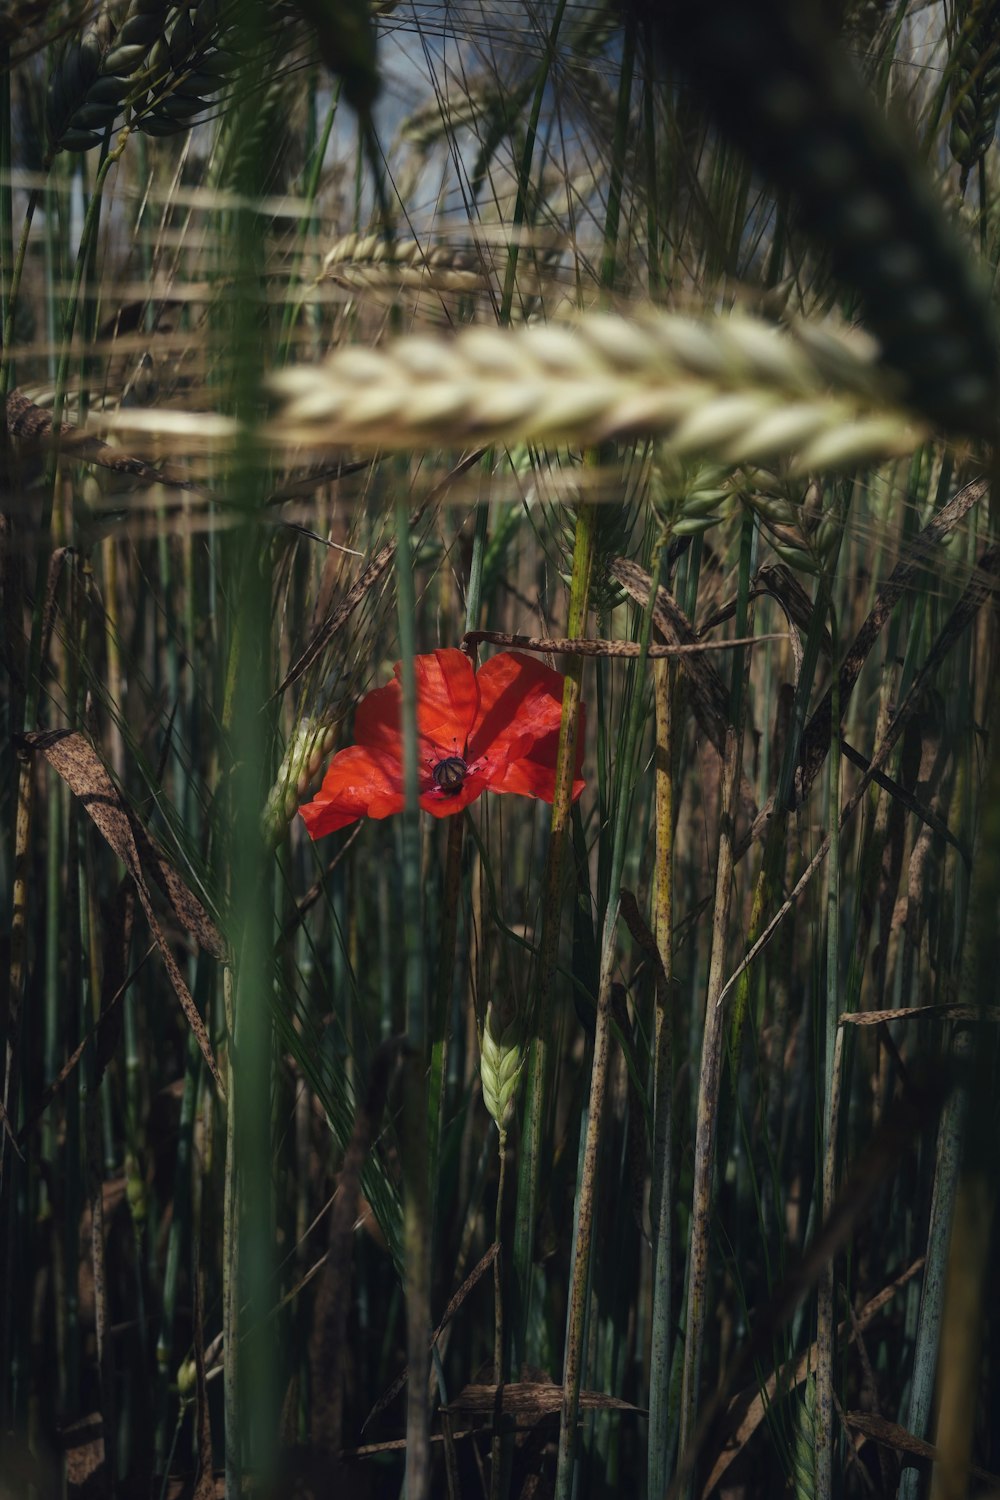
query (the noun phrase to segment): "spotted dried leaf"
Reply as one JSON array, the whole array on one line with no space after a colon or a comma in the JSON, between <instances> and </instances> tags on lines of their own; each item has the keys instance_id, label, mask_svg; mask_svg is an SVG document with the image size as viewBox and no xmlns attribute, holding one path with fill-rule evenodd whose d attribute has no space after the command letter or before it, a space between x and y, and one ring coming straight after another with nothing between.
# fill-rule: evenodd
<instances>
[{"instance_id":1,"label":"spotted dried leaf","mask_svg":"<svg viewBox=\"0 0 1000 1500\"><path fill-rule=\"evenodd\" d=\"M83 735L69 730L34 731L20 737L20 743L32 750L39 750L71 790L133 879L151 930L182 1008L220 1092L224 1093L224 1086L205 1025L185 982L155 913L142 868L131 817L121 796L95 751Z\"/></svg>"}]
</instances>

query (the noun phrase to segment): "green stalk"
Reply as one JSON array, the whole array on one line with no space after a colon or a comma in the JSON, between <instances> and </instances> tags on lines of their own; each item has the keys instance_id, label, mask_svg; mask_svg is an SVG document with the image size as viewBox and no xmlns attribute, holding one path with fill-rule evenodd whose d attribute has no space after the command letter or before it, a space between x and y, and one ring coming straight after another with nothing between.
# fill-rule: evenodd
<instances>
[{"instance_id":1,"label":"green stalk","mask_svg":"<svg viewBox=\"0 0 1000 1500\"><path fill-rule=\"evenodd\" d=\"M601 278L602 287L610 290L614 287L617 262L617 245L621 214L621 204L629 123L632 81L635 57L635 29L632 24L626 24L618 89L618 102L605 223Z\"/></svg>"},{"instance_id":2,"label":"green stalk","mask_svg":"<svg viewBox=\"0 0 1000 1500\"><path fill-rule=\"evenodd\" d=\"M445 868L432 1045L429 1096L429 1131L428 1163L431 1175L431 1194L434 1199L448 1067L449 1034L461 885L461 868L465 817L455 817L449 820ZM482 606L482 586L490 504L481 502L477 507L470 572L466 598L465 631L478 629ZM492 452L483 458L484 467L491 463Z\"/></svg>"},{"instance_id":3,"label":"green stalk","mask_svg":"<svg viewBox=\"0 0 1000 1500\"><path fill-rule=\"evenodd\" d=\"M511 1321L512 1369L518 1369L524 1361L529 1320L534 1238L542 1164L542 1136L553 1030L554 983L562 914L562 878L568 833L580 703L583 660L570 657L566 670L544 891L532 1032L528 1053L526 1090L513 1251L513 1293L516 1300ZM595 507L584 504L578 509L566 635L572 638L585 634L594 549Z\"/></svg>"},{"instance_id":4,"label":"green stalk","mask_svg":"<svg viewBox=\"0 0 1000 1500\"><path fill-rule=\"evenodd\" d=\"M232 1041L234 1136L240 1254L239 1297L248 1332L240 1348L241 1423L244 1452L265 1480L274 1465L277 1431L273 1356L263 1337L270 1309L273 1250L273 1206L271 1200L272 995L273 915L267 859L259 821L266 788L272 783L266 717L262 712L270 690L269 658L270 606L269 550L248 515L249 524L233 571L239 603L234 624L238 655L234 689L232 745L240 747L233 771L233 922L237 940L235 1027ZM248 502L260 489L254 475L238 464L234 488ZM249 237L255 231L248 225L243 232Z\"/></svg>"},{"instance_id":5,"label":"green stalk","mask_svg":"<svg viewBox=\"0 0 1000 1500\"><path fill-rule=\"evenodd\" d=\"M531 1264L541 1171L541 1141L549 1070L549 1040L552 1030L553 980L561 926L561 891L575 759L583 662L571 657L566 672L542 913L542 929L537 975L536 1010L528 1054L527 1081L513 1253L513 1291L515 1302L511 1366L518 1369L527 1352L527 1332L531 1317ZM577 512L567 629L569 637L585 634L599 517L593 505L583 504ZM620 89L613 169L605 227L602 278L607 286L613 278L615 249L620 212L621 170L631 77L633 32L628 28ZM547 53L540 70L525 145L514 217L515 231L523 221L524 201L542 96L565 4L560 0L550 33ZM517 258L517 244L511 246L504 292L504 306L511 306ZM589 1241L585 1252L589 1266Z\"/></svg>"},{"instance_id":6,"label":"green stalk","mask_svg":"<svg viewBox=\"0 0 1000 1500\"><path fill-rule=\"evenodd\" d=\"M64 1162L62 1243L65 1303L65 1385L68 1408L73 1410L79 1400L83 1364L78 1270L79 1260L79 1216L83 1210L84 1194L81 1179L82 1153L83 1086L79 1068L72 1073L67 1093ZM65 853L65 921L62 935L66 959L63 1004L70 1019L66 1041L75 1047L81 1035L81 1022L85 1020L81 998L81 942L79 926L79 863L75 855L78 844L80 810L76 798L69 800L67 811Z\"/></svg>"},{"instance_id":7,"label":"green stalk","mask_svg":"<svg viewBox=\"0 0 1000 1500\"><path fill-rule=\"evenodd\" d=\"M505 1341L502 1260L499 1251L493 1263L494 1326L493 1381L499 1392L504 1383L504 1353ZM500 1500L506 1480L505 1447L505 1434L503 1424L495 1423L491 1447L490 1500ZM507 1132L503 1126L499 1126L499 1165L497 1194L494 1221L494 1242L500 1247L502 1232L502 1217L506 1176Z\"/></svg>"},{"instance_id":8,"label":"green stalk","mask_svg":"<svg viewBox=\"0 0 1000 1500\"><path fill-rule=\"evenodd\" d=\"M621 791L614 827L608 901L603 927L599 989L583 1170L578 1191L578 1226L570 1289L556 1481L556 1500L571 1500L579 1400L583 1368L583 1353L598 1177L598 1155L607 1086L611 1030L611 993L616 952L620 894L630 822L627 809L635 783L637 755L646 702L641 687L652 629L663 537L657 543L651 570L653 582L643 614L633 693L619 771Z\"/></svg>"},{"instance_id":9,"label":"green stalk","mask_svg":"<svg viewBox=\"0 0 1000 1500\"><path fill-rule=\"evenodd\" d=\"M228 776L233 946L236 961L231 1012L227 1215L226 1236L239 1264L228 1269L226 1500L239 1495L242 1467L252 1466L257 1484L266 1489L275 1476L278 1439L277 1365L268 1321L273 1302L274 1206L272 1199L273 973L273 870L259 821L272 774L273 724L267 709L271 693L272 557L268 534L258 523L267 480L245 442L231 453L229 494L243 521L222 550L229 566L226 593L232 600L227 702L223 710L230 756ZM266 218L255 206L257 162L249 152L228 184L239 197L230 222L237 283L245 292L227 306L223 330L232 371L228 394L231 407L249 430L260 412L260 375L268 360L270 330L260 293L265 265ZM265 24L265 6L260 2L242 7L240 35L252 61L241 75L246 94L233 131L248 130L256 93L263 84L260 40ZM236 1417L236 1432L229 1431L229 1417Z\"/></svg>"},{"instance_id":10,"label":"green stalk","mask_svg":"<svg viewBox=\"0 0 1000 1500\"><path fill-rule=\"evenodd\" d=\"M511 1368L518 1368L523 1359L530 1313L531 1258L539 1187L541 1139L545 1096L546 1051L541 1038L548 1036L551 1005L550 992L559 939L561 875L568 825L583 663L574 663L567 675L560 732L547 871L537 997L539 1021L529 1045L524 1131L519 1169L515 1237L512 1260L514 1316L508 1323L513 1352ZM526 220L538 126L566 0L558 0L544 55L540 61L520 159L510 245L499 317L501 325L509 323L516 285L520 232ZM482 606L482 584L490 506L480 503L477 510L468 592L466 630L478 627ZM582 603L571 593L568 630L571 636L584 628L593 555L594 517L583 522L583 506L578 518L574 570L586 564ZM494 1451L493 1484L497 1494L507 1490L510 1444L505 1444L502 1465ZM491 465L492 453L484 455L484 467ZM502 1328L502 1312L496 1312Z\"/></svg>"},{"instance_id":11,"label":"green stalk","mask_svg":"<svg viewBox=\"0 0 1000 1500\"><path fill-rule=\"evenodd\" d=\"M448 827L444 879L441 897L441 919L438 949L438 964L431 1047L428 1105L429 1136L428 1153L432 1201L436 1196L438 1160L443 1124L450 1038L451 1005L454 977L461 884L464 818L456 815L448 820Z\"/></svg>"},{"instance_id":12,"label":"green stalk","mask_svg":"<svg viewBox=\"0 0 1000 1500\"><path fill-rule=\"evenodd\" d=\"M224 1443L226 1500L239 1500L242 1494L242 1473L239 1360L240 1319L239 1314L240 1242L235 1129L237 1080L231 1047L227 1080L225 1169L223 1199L222 1255L224 1359L224 1388L225 1438ZM223 1005L227 1037L232 1038L235 1033L235 1013L233 971L227 965L222 974Z\"/></svg>"}]
</instances>

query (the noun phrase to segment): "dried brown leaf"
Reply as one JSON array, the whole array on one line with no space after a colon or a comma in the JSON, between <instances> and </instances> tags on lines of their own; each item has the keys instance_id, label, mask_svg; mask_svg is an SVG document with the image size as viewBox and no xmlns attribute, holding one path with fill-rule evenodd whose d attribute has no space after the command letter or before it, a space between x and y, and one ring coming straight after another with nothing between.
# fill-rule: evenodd
<instances>
[{"instance_id":1,"label":"dried brown leaf","mask_svg":"<svg viewBox=\"0 0 1000 1500\"><path fill-rule=\"evenodd\" d=\"M130 475L144 481L188 489L193 488L186 477L174 475L149 465L143 460L118 450L87 432L63 423L59 433L59 446L74 457L118 473ZM15 390L6 397L7 431L21 449L45 450L54 447L54 426L52 413L34 403L21 390Z\"/></svg>"},{"instance_id":2,"label":"dried brown leaf","mask_svg":"<svg viewBox=\"0 0 1000 1500\"><path fill-rule=\"evenodd\" d=\"M984 1007L956 1004L932 1004L923 1006L841 1013L837 1024L874 1025L910 1019L939 1019L949 1021L973 1021L982 1020L1000 1022L1000 1007Z\"/></svg>"},{"instance_id":3,"label":"dried brown leaf","mask_svg":"<svg viewBox=\"0 0 1000 1500\"><path fill-rule=\"evenodd\" d=\"M100 1412L94 1412L63 1428L61 1435L65 1453L66 1494L69 1500L93 1500L107 1493L107 1480L102 1419Z\"/></svg>"},{"instance_id":4,"label":"dried brown leaf","mask_svg":"<svg viewBox=\"0 0 1000 1500\"><path fill-rule=\"evenodd\" d=\"M636 659L644 650L639 642L578 637L567 638L551 637L533 637L521 634L489 630L478 630L465 633L462 641L463 649L485 643L531 652L597 658ZM650 659L688 658L722 650L753 646L766 641L787 638L781 635L758 635L718 641L697 641L687 644L651 645L644 649Z\"/></svg>"},{"instance_id":5,"label":"dried brown leaf","mask_svg":"<svg viewBox=\"0 0 1000 1500\"><path fill-rule=\"evenodd\" d=\"M154 911L144 876L133 830L133 821L113 781L91 745L80 733L70 730L33 731L20 737L20 742L31 750L40 750L77 798L111 848L122 861L133 880L153 936L161 952L165 966L186 1017L219 1090L224 1095L224 1086L205 1025L185 982Z\"/></svg>"},{"instance_id":6,"label":"dried brown leaf","mask_svg":"<svg viewBox=\"0 0 1000 1500\"><path fill-rule=\"evenodd\" d=\"M560 1412L563 1398L563 1386L547 1382L518 1382L504 1385L500 1390L493 1384L472 1384L465 1386L447 1408L451 1415L464 1417L491 1416L496 1412L513 1418L520 1424L530 1424ZM623 1400L592 1390L582 1390L579 1396L580 1410L616 1410L645 1414L643 1409Z\"/></svg>"},{"instance_id":7,"label":"dried brown leaf","mask_svg":"<svg viewBox=\"0 0 1000 1500\"><path fill-rule=\"evenodd\" d=\"M915 1436L899 1425L875 1414L856 1411L846 1411L843 1417L848 1427L865 1435L878 1443L926 1464L939 1462L939 1450L931 1444ZM970 1464L969 1469L970 1475L1000 1489L1000 1476Z\"/></svg>"},{"instance_id":8,"label":"dried brown leaf","mask_svg":"<svg viewBox=\"0 0 1000 1500\"><path fill-rule=\"evenodd\" d=\"M156 840L143 826L131 809L126 808L141 861L168 901L178 921L195 939L199 947L221 962L228 962L229 950L225 939L199 899L182 879Z\"/></svg>"}]
</instances>

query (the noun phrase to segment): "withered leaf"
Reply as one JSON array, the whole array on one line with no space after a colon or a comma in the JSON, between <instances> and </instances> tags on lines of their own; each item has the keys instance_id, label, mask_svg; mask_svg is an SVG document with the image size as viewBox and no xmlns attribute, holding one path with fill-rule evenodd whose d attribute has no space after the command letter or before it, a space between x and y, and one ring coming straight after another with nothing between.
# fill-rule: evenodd
<instances>
[{"instance_id":1,"label":"withered leaf","mask_svg":"<svg viewBox=\"0 0 1000 1500\"><path fill-rule=\"evenodd\" d=\"M152 934L161 952L167 971L186 1017L219 1090L224 1094L224 1086L207 1031L156 916L142 869L131 818L118 791L94 749L81 733L65 730L34 731L19 737L19 742L31 750L40 750L77 798L111 848L126 867L134 882Z\"/></svg>"},{"instance_id":2,"label":"withered leaf","mask_svg":"<svg viewBox=\"0 0 1000 1500\"><path fill-rule=\"evenodd\" d=\"M843 1414L847 1427L864 1434L878 1443L928 1463L936 1462L940 1459L938 1449L931 1444L915 1436L899 1425L876 1414L857 1411L848 1411ZM1000 1487L1000 1476L971 1464L969 1468L971 1475L989 1484L995 1488Z\"/></svg>"},{"instance_id":3,"label":"withered leaf","mask_svg":"<svg viewBox=\"0 0 1000 1500\"><path fill-rule=\"evenodd\" d=\"M148 483L156 483L188 489L193 487L187 479L149 465L142 459L117 450L85 430L62 423L59 432L59 445L71 456L121 474L131 475ZM6 398L7 431L23 448L50 449L54 444L54 426L52 413L31 401L22 391L15 389Z\"/></svg>"},{"instance_id":4,"label":"withered leaf","mask_svg":"<svg viewBox=\"0 0 1000 1500\"><path fill-rule=\"evenodd\" d=\"M560 1413L563 1395L563 1386L547 1382L522 1382L503 1385L499 1394L495 1384L472 1384L465 1386L446 1409L454 1416L493 1416L497 1410L520 1421L536 1421L546 1416ZM580 1410L613 1410L643 1413L643 1409L621 1399L591 1390L581 1390L579 1397Z\"/></svg>"},{"instance_id":5,"label":"withered leaf","mask_svg":"<svg viewBox=\"0 0 1000 1500\"><path fill-rule=\"evenodd\" d=\"M143 826L131 809L126 808L136 845L142 862L168 901L179 922L195 939L199 947L221 962L228 961L229 951L224 937L198 898L181 878L157 841Z\"/></svg>"},{"instance_id":6,"label":"withered leaf","mask_svg":"<svg viewBox=\"0 0 1000 1500\"><path fill-rule=\"evenodd\" d=\"M65 1462L67 1495L73 1500L90 1500L107 1492L103 1425L101 1413L95 1412L62 1429L61 1435L65 1453Z\"/></svg>"}]
</instances>

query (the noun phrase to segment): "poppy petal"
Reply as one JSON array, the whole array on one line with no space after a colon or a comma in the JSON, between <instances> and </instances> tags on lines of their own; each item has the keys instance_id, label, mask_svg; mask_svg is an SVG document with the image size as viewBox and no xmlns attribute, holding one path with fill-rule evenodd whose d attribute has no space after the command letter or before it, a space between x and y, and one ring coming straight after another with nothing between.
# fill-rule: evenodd
<instances>
[{"instance_id":1,"label":"poppy petal","mask_svg":"<svg viewBox=\"0 0 1000 1500\"><path fill-rule=\"evenodd\" d=\"M485 757L494 763L498 773L513 757L526 752L528 744L558 729L561 720L564 677L533 657L510 652L495 655L481 667L476 679L479 690L479 710L468 740L467 757L470 761Z\"/></svg>"},{"instance_id":2,"label":"poppy petal","mask_svg":"<svg viewBox=\"0 0 1000 1500\"><path fill-rule=\"evenodd\" d=\"M462 753L475 718L479 702L476 674L468 657L457 648L444 648L414 658L417 695L417 716L418 732L432 747L441 749L446 753ZM395 671L398 683L402 664L397 664Z\"/></svg>"},{"instance_id":3,"label":"poppy petal","mask_svg":"<svg viewBox=\"0 0 1000 1500\"><path fill-rule=\"evenodd\" d=\"M440 748L450 753L462 752L479 702L474 670L468 658L460 650L448 648L415 657L418 733L428 744L422 748L422 756ZM394 678L389 684L368 694L358 706L355 716L355 739L357 744L402 757L401 708L402 702L401 663L396 663Z\"/></svg>"},{"instance_id":4,"label":"poppy petal","mask_svg":"<svg viewBox=\"0 0 1000 1500\"><path fill-rule=\"evenodd\" d=\"M444 818L459 812L479 797L492 783L486 772L471 772L466 777L460 788L454 793L443 795L439 789L433 787L419 796L419 803L422 808L436 818Z\"/></svg>"},{"instance_id":5,"label":"poppy petal","mask_svg":"<svg viewBox=\"0 0 1000 1500\"><path fill-rule=\"evenodd\" d=\"M420 737L420 806L436 818L446 818L463 810L487 789L553 801L558 740L565 678L533 657L510 652L497 654L476 673L464 653L449 647L415 658L418 730ZM369 693L358 706L355 716L356 743L333 757L317 797L300 809L310 837L319 838L364 817L384 818L403 809L400 665L392 682ZM458 790L448 791L434 780L434 766L450 757L460 757L470 766ZM580 796L583 737L580 731L572 796Z\"/></svg>"},{"instance_id":6,"label":"poppy petal","mask_svg":"<svg viewBox=\"0 0 1000 1500\"><path fill-rule=\"evenodd\" d=\"M490 780L490 790L501 793L513 793L538 798L552 804L555 792L555 775L559 733L557 729L532 742L523 754L513 757L498 775ZM577 736L575 775L571 795L574 802L581 794L586 783L580 776L584 742L584 715L581 705L581 718Z\"/></svg>"},{"instance_id":7,"label":"poppy petal","mask_svg":"<svg viewBox=\"0 0 1000 1500\"><path fill-rule=\"evenodd\" d=\"M399 681L395 679L385 686L372 691L365 696L358 705L355 712L355 740L357 745L392 755L399 761L402 754L401 725L401 689Z\"/></svg>"},{"instance_id":8,"label":"poppy petal","mask_svg":"<svg viewBox=\"0 0 1000 1500\"><path fill-rule=\"evenodd\" d=\"M330 762L321 787L314 800L299 809L311 838L315 839L342 828L364 816L382 818L401 810L404 804L399 759L356 744L340 752Z\"/></svg>"}]
</instances>

